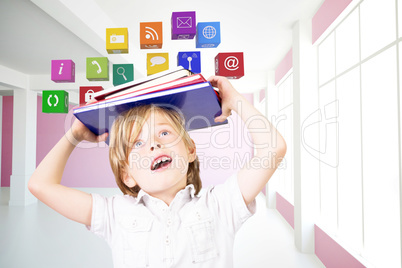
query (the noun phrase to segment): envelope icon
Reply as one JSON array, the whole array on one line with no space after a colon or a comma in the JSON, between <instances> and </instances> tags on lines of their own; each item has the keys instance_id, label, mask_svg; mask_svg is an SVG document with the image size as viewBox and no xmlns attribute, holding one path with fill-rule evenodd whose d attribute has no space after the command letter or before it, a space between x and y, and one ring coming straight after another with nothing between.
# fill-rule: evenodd
<instances>
[{"instance_id":1,"label":"envelope icon","mask_svg":"<svg viewBox=\"0 0 402 268\"><path fill-rule=\"evenodd\" d=\"M191 16L189 17L177 17L177 28L192 28L192 18Z\"/></svg>"}]
</instances>

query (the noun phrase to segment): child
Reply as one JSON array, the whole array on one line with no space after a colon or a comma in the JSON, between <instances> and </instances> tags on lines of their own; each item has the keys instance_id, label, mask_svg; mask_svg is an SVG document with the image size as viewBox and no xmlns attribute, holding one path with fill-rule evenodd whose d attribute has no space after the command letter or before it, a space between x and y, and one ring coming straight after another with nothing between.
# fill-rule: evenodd
<instances>
[{"instance_id":1,"label":"child","mask_svg":"<svg viewBox=\"0 0 402 268\"><path fill-rule=\"evenodd\" d=\"M207 189L204 194L198 196L201 186L195 144L184 129L182 120L177 113L152 105L135 108L117 119L110 134L110 162L118 185L125 196L103 197L97 194L89 194L62 186L60 182L67 159L77 144L83 140L95 142L104 141L108 134L96 136L76 119L71 128L49 153L37 168L29 182L29 190L41 201L68 218L86 225L89 230L102 237L108 242L112 250L114 267L232 267L234 234L255 211L255 198L268 181L285 155L286 149L285 141L267 119L263 116L234 89L226 78L214 76L209 79L213 86L218 87L222 102L222 115L214 120L223 122L230 114L233 109L247 125L255 146L255 153L251 161L223 184ZM278 142L274 145L270 144L275 134Z\"/></svg>"}]
</instances>

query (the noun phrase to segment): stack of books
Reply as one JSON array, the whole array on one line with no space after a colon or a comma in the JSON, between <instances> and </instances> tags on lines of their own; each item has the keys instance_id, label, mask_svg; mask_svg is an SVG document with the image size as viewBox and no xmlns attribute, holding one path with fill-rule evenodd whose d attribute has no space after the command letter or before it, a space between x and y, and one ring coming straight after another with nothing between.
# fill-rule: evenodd
<instances>
[{"instance_id":1,"label":"stack of books","mask_svg":"<svg viewBox=\"0 0 402 268\"><path fill-rule=\"evenodd\" d=\"M187 131L210 127L226 123L228 122L216 123L213 119L221 114L221 105L218 93L204 77L200 74L194 74L180 66L177 68L152 75L142 79L137 80L95 93L94 97L95 101L73 109L73 114L96 135L99 135L110 131L115 118L135 106L149 104L155 104L170 109L174 109L184 117Z\"/></svg>"}]
</instances>

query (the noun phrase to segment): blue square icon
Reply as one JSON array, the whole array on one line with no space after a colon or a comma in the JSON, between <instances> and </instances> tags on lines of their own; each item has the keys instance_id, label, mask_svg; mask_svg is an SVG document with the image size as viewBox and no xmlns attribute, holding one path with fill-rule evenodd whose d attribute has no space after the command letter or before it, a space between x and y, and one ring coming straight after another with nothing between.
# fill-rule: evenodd
<instances>
[{"instance_id":1,"label":"blue square icon","mask_svg":"<svg viewBox=\"0 0 402 268\"><path fill-rule=\"evenodd\" d=\"M178 62L178 66L182 66L182 67L191 71L194 73L201 73L201 61L200 52L195 51L191 51L189 52L179 52L177 57Z\"/></svg>"},{"instance_id":2,"label":"blue square icon","mask_svg":"<svg viewBox=\"0 0 402 268\"><path fill-rule=\"evenodd\" d=\"M210 48L219 47L217 46L221 43L220 28L220 22L201 22L197 24L196 46L198 48Z\"/></svg>"}]
</instances>

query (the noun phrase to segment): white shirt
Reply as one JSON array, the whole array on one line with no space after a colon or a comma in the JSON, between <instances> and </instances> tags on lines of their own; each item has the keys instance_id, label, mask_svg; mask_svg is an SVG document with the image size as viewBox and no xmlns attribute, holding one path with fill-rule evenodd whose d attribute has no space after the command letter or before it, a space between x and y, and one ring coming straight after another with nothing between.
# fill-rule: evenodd
<instances>
[{"instance_id":1,"label":"white shirt","mask_svg":"<svg viewBox=\"0 0 402 268\"><path fill-rule=\"evenodd\" d=\"M89 230L105 239L111 248L115 268L126 267L219 267L227 268L233 266L233 246L235 233L248 218L255 213L256 204L254 200L247 208L240 192L236 176L233 176L221 185L211 187L200 196L194 196L194 186L190 185L178 192L169 207L162 201L149 195L141 190L137 198L127 195L118 195L106 198L96 194L92 194L93 199L92 218Z\"/></svg>"}]
</instances>

